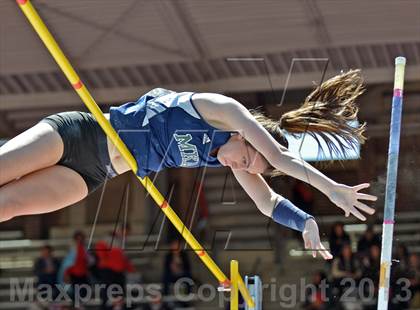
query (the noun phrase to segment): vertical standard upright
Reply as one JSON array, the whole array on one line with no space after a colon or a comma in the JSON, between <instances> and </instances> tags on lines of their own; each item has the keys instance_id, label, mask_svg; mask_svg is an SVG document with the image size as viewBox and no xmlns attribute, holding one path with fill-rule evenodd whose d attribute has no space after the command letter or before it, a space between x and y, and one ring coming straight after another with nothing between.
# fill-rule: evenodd
<instances>
[{"instance_id":1,"label":"vertical standard upright","mask_svg":"<svg viewBox=\"0 0 420 310\"><path fill-rule=\"evenodd\" d=\"M404 76L406 60L404 57L397 57L395 60L395 68L394 87L392 103L388 157L384 215L382 238L382 246L381 259L379 289L378 304L377 310L384 310L388 309L389 290L390 275L393 235L395 207L395 202L397 179L400 138L402 111L403 96Z\"/></svg>"}]
</instances>

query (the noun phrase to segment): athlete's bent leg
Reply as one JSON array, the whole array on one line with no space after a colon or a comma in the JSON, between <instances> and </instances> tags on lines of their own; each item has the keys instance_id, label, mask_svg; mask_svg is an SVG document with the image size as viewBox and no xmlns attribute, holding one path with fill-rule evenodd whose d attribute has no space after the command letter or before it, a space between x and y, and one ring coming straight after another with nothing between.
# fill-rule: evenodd
<instances>
[{"instance_id":1,"label":"athlete's bent leg","mask_svg":"<svg viewBox=\"0 0 420 310\"><path fill-rule=\"evenodd\" d=\"M39 123L23 132L0 147L0 186L34 171L54 165L59 161L63 153L64 146L60 135L48 123Z\"/></svg>"},{"instance_id":2,"label":"athlete's bent leg","mask_svg":"<svg viewBox=\"0 0 420 310\"><path fill-rule=\"evenodd\" d=\"M19 179L6 184L0 188L0 222L5 221L17 216L52 212L73 204L81 200L87 196L88 190L86 183L80 175L72 169L59 165L55 165L34 172L24 176Z\"/></svg>"}]
</instances>

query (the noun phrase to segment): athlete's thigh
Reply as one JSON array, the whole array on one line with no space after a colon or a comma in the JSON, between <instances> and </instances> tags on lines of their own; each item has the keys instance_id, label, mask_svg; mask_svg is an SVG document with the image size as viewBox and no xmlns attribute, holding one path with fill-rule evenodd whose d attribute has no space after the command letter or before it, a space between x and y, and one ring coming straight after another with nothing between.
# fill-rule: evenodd
<instances>
[{"instance_id":1,"label":"athlete's thigh","mask_svg":"<svg viewBox=\"0 0 420 310\"><path fill-rule=\"evenodd\" d=\"M15 179L37 170L54 165L59 161L63 153L64 145L60 136L48 123L39 123L23 132L0 147L0 186Z\"/></svg>"},{"instance_id":2,"label":"athlete's thigh","mask_svg":"<svg viewBox=\"0 0 420 310\"><path fill-rule=\"evenodd\" d=\"M24 176L19 179L4 185L0 189L0 201L4 200L0 205L4 205L5 212L14 216L24 215L45 213L57 210L73 204L81 200L87 196L88 192L87 186L84 180L78 173L71 169L60 165L55 165L34 172Z\"/></svg>"}]
</instances>

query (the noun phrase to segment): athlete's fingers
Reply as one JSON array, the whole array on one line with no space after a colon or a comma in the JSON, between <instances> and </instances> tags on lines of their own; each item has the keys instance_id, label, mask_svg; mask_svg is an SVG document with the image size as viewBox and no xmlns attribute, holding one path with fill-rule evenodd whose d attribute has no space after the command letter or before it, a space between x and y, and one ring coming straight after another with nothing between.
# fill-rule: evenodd
<instances>
[{"instance_id":1,"label":"athlete's fingers","mask_svg":"<svg viewBox=\"0 0 420 310\"><path fill-rule=\"evenodd\" d=\"M329 260L333 258L332 254L327 250L325 248L323 244L321 243L320 242L321 252L323 255L324 259Z\"/></svg>"},{"instance_id":2,"label":"athlete's fingers","mask_svg":"<svg viewBox=\"0 0 420 310\"><path fill-rule=\"evenodd\" d=\"M371 185L368 183L363 183L355 186L353 186L353 190L354 188L357 192L358 191L362 189L367 188Z\"/></svg>"},{"instance_id":3,"label":"athlete's fingers","mask_svg":"<svg viewBox=\"0 0 420 310\"><path fill-rule=\"evenodd\" d=\"M304 245L305 249L309 249L310 247L310 243L307 237L305 238L304 236Z\"/></svg>"},{"instance_id":4,"label":"athlete's fingers","mask_svg":"<svg viewBox=\"0 0 420 310\"><path fill-rule=\"evenodd\" d=\"M350 211L354 216L363 221L367 220L366 219L366 217L354 207L351 207Z\"/></svg>"},{"instance_id":5,"label":"athlete's fingers","mask_svg":"<svg viewBox=\"0 0 420 310\"><path fill-rule=\"evenodd\" d=\"M356 207L361 210L371 215L375 213L375 209L374 209L370 207L365 204L358 201L355 204Z\"/></svg>"},{"instance_id":6,"label":"athlete's fingers","mask_svg":"<svg viewBox=\"0 0 420 310\"><path fill-rule=\"evenodd\" d=\"M320 252L322 256L325 260L331 259L331 254L328 254L330 253L326 250L322 248L320 248Z\"/></svg>"},{"instance_id":7,"label":"athlete's fingers","mask_svg":"<svg viewBox=\"0 0 420 310\"><path fill-rule=\"evenodd\" d=\"M377 200L377 196L372 195L368 194L358 193L357 198L357 199L361 199L366 200L375 201Z\"/></svg>"},{"instance_id":8,"label":"athlete's fingers","mask_svg":"<svg viewBox=\"0 0 420 310\"><path fill-rule=\"evenodd\" d=\"M328 259L328 253L326 253L326 251L324 247L323 247L321 242L319 241L321 240L317 240L317 249L316 247L318 253L320 254L322 258L327 259Z\"/></svg>"},{"instance_id":9,"label":"athlete's fingers","mask_svg":"<svg viewBox=\"0 0 420 310\"><path fill-rule=\"evenodd\" d=\"M316 257L316 251L317 253L315 243L312 241L311 242L312 255L315 259Z\"/></svg>"},{"instance_id":10,"label":"athlete's fingers","mask_svg":"<svg viewBox=\"0 0 420 310\"><path fill-rule=\"evenodd\" d=\"M320 254L321 257L323 257L323 254L320 247L320 241L318 241L320 240L316 241L316 248L315 246L316 251L315 252Z\"/></svg>"}]
</instances>

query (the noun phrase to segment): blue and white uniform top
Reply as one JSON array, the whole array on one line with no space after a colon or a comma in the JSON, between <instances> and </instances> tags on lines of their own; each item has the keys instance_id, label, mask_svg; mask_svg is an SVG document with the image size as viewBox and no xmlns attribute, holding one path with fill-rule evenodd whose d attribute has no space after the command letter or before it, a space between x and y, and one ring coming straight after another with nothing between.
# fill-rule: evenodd
<instances>
[{"instance_id":1,"label":"blue and white uniform top","mask_svg":"<svg viewBox=\"0 0 420 310\"><path fill-rule=\"evenodd\" d=\"M216 157L208 153L226 143L231 136L231 132L220 130L210 125L203 119L195 108L191 98L194 92L176 92L160 88L156 88L143 95L135 102L129 102L117 107L110 107L110 122L137 161L138 168L137 175L143 177L169 167L188 167L192 168L204 166L215 167L222 166Z\"/></svg>"}]
</instances>

